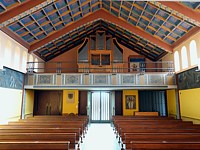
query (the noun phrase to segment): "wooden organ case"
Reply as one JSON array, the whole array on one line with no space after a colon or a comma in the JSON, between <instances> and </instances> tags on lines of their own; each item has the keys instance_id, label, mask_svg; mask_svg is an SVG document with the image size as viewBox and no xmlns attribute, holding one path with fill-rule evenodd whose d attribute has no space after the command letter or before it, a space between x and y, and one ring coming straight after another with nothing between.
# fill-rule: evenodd
<instances>
[{"instance_id":1,"label":"wooden organ case","mask_svg":"<svg viewBox=\"0 0 200 150\"><path fill-rule=\"evenodd\" d=\"M123 72L123 49L118 45L117 40L110 35L106 35L106 31L97 31L95 35L90 35L89 38L86 38L82 45L79 47L78 52L78 71L87 73L92 72L92 73L99 72Z\"/></svg>"}]
</instances>

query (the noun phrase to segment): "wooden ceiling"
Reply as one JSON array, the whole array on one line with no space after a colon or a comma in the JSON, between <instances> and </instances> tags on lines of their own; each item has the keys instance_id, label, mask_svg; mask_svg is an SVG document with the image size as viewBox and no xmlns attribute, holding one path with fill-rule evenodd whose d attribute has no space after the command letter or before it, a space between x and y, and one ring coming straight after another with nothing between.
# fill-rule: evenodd
<instances>
[{"instance_id":1,"label":"wooden ceiling","mask_svg":"<svg viewBox=\"0 0 200 150\"><path fill-rule=\"evenodd\" d=\"M140 1L115 1L107 0L105 1L99 0L22 0L0 0L0 29L5 32L29 49L29 52L33 52L44 60L48 61L61 54L82 43L84 39L97 30L103 30L117 38L118 42L138 53L154 61L161 59L166 54L172 51L175 46L193 34L199 31L200 23L200 2L184 2Z\"/></svg>"}]
</instances>

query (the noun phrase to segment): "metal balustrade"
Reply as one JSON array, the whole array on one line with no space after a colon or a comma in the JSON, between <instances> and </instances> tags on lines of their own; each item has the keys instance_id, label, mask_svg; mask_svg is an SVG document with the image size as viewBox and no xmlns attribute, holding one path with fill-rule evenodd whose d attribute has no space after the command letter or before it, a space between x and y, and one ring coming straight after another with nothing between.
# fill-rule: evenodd
<instances>
[{"instance_id":1,"label":"metal balustrade","mask_svg":"<svg viewBox=\"0 0 200 150\"><path fill-rule=\"evenodd\" d=\"M174 65L172 61L168 61L150 62L139 62L137 66L137 67L130 65L130 62L115 61L111 62L110 63L109 67L105 65L96 65L96 67L90 65L90 62L83 61L81 62L74 62L67 61L63 62L28 62L27 65L27 73L75 73L92 73L96 72L107 73L128 73L132 72L135 73L156 72L174 72Z\"/></svg>"},{"instance_id":2,"label":"metal balustrade","mask_svg":"<svg viewBox=\"0 0 200 150\"><path fill-rule=\"evenodd\" d=\"M119 88L123 89L128 88L138 88L136 89L153 88L158 89L163 88L167 89L172 88L176 88L176 83L174 70L172 62L165 62L151 63L153 64L148 63L142 64L140 68L134 68L135 70L133 72L132 68L126 68L128 64L124 64L125 68L107 68L111 70L107 72L90 72L90 70L85 71L81 72L78 70L81 68L71 68L65 64L71 63L69 62L59 62L49 64L40 62L38 66L42 68L34 68L34 63L28 63L28 66L31 66L31 68L28 67L27 70L25 88L55 88L59 89L66 88L107 88L115 88L115 89ZM33 71L37 69L38 73ZM53 65L55 67L48 67ZM147 68L143 67L147 65Z\"/></svg>"}]
</instances>

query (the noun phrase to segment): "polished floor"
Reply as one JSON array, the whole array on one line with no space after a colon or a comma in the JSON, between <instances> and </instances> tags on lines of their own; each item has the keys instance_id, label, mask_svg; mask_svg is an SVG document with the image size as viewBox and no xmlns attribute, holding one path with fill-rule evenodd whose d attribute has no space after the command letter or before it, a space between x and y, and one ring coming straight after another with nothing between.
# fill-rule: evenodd
<instances>
[{"instance_id":1,"label":"polished floor","mask_svg":"<svg viewBox=\"0 0 200 150\"><path fill-rule=\"evenodd\" d=\"M103 123L102 124L98 124L94 123L96 124L90 124L89 127L88 131L83 141L83 144L81 144L80 150L120 150L120 146L117 140L112 127L111 128L111 124L107 124Z\"/></svg>"}]
</instances>

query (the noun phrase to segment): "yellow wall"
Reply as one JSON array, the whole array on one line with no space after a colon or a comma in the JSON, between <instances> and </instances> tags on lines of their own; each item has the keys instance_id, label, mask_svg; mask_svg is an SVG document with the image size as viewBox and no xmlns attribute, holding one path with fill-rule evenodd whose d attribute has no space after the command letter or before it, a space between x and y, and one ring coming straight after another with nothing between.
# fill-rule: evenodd
<instances>
[{"instance_id":1,"label":"yellow wall","mask_svg":"<svg viewBox=\"0 0 200 150\"><path fill-rule=\"evenodd\" d=\"M3 123L5 123L9 121L12 121L20 119L21 114L22 98L22 90L12 89L4 88L0 88L0 124Z\"/></svg>"},{"instance_id":2,"label":"yellow wall","mask_svg":"<svg viewBox=\"0 0 200 150\"><path fill-rule=\"evenodd\" d=\"M172 116L176 117L177 114L175 113L177 113L176 108L176 99L175 90L167 90L167 100L168 112L168 116Z\"/></svg>"},{"instance_id":3,"label":"yellow wall","mask_svg":"<svg viewBox=\"0 0 200 150\"><path fill-rule=\"evenodd\" d=\"M78 114L78 99L79 95L78 90L63 90L63 103L62 114L67 114L71 113ZM75 102L73 103L67 103L67 101L68 93L72 93L70 92L74 92L74 96L75 96L74 98Z\"/></svg>"},{"instance_id":4,"label":"yellow wall","mask_svg":"<svg viewBox=\"0 0 200 150\"><path fill-rule=\"evenodd\" d=\"M195 119L199 119L200 121L200 88L196 88L198 89L182 90L180 90L179 93L180 99L181 115L182 117L186 117Z\"/></svg>"},{"instance_id":5,"label":"yellow wall","mask_svg":"<svg viewBox=\"0 0 200 150\"><path fill-rule=\"evenodd\" d=\"M26 103L25 108L25 116L28 115L32 115L33 113L34 99L34 90L26 90L26 100L25 105Z\"/></svg>"},{"instance_id":6,"label":"yellow wall","mask_svg":"<svg viewBox=\"0 0 200 150\"><path fill-rule=\"evenodd\" d=\"M134 112L139 110L139 105L138 94L138 90L123 90L123 115L134 115ZM136 95L136 109L126 109L125 98L126 95Z\"/></svg>"}]
</instances>

